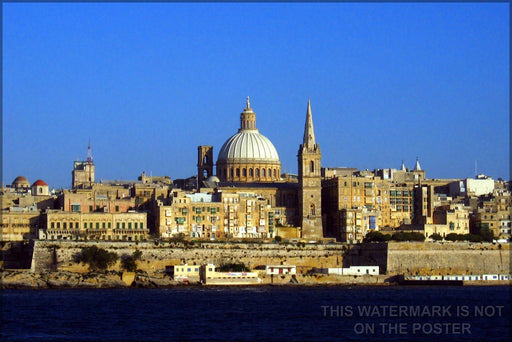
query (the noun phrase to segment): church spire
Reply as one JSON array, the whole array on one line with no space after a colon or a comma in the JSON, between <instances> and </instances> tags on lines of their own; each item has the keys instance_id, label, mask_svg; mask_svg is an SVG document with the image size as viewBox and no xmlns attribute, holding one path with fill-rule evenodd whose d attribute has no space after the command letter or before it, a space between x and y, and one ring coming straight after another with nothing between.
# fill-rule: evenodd
<instances>
[{"instance_id":1,"label":"church spire","mask_svg":"<svg viewBox=\"0 0 512 342\"><path fill-rule=\"evenodd\" d=\"M307 113L304 132L303 143L303 147L309 149L315 149L316 147L316 143L314 131L313 123L310 100L308 99Z\"/></svg>"},{"instance_id":2,"label":"church spire","mask_svg":"<svg viewBox=\"0 0 512 342\"><path fill-rule=\"evenodd\" d=\"M415 165L414 170L415 171L420 171L422 170L420 164L419 165L419 160L417 156Z\"/></svg>"}]
</instances>

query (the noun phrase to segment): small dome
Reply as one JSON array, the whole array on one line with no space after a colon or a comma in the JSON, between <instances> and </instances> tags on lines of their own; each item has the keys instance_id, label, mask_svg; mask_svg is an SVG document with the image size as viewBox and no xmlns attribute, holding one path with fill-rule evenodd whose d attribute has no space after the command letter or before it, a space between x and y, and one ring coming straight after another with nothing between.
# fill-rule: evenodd
<instances>
[{"instance_id":1,"label":"small dome","mask_svg":"<svg viewBox=\"0 0 512 342\"><path fill-rule=\"evenodd\" d=\"M32 186L48 186L48 184L42 180L40 179L38 179L38 180L34 182Z\"/></svg>"},{"instance_id":2,"label":"small dome","mask_svg":"<svg viewBox=\"0 0 512 342\"><path fill-rule=\"evenodd\" d=\"M23 176L18 176L12 183L12 187L18 188L21 187L30 187L30 184L28 180Z\"/></svg>"},{"instance_id":3,"label":"small dome","mask_svg":"<svg viewBox=\"0 0 512 342\"><path fill-rule=\"evenodd\" d=\"M217 176L211 175L213 176L208 177L206 181L208 182L219 183L220 181L220 180Z\"/></svg>"},{"instance_id":4,"label":"small dome","mask_svg":"<svg viewBox=\"0 0 512 342\"><path fill-rule=\"evenodd\" d=\"M279 157L277 151L271 141L256 130L243 130L230 137L224 144L221 149L218 156L218 161L222 161L249 160L253 162L257 161L266 162L279 162Z\"/></svg>"}]
</instances>

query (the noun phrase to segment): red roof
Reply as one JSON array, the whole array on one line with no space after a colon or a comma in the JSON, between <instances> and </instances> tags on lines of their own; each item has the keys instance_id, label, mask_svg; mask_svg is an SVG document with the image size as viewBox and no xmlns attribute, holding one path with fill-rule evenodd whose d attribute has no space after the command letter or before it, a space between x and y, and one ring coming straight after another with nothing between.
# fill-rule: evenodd
<instances>
[{"instance_id":1,"label":"red roof","mask_svg":"<svg viewBox=\"0 0 512 342\"><path fill-rule=\"evenodd\" d=\"M40 179L38 179L38 180L34 182L32 186L48 186L48 184L42 180Z\"/></svg>"}]
</instances>

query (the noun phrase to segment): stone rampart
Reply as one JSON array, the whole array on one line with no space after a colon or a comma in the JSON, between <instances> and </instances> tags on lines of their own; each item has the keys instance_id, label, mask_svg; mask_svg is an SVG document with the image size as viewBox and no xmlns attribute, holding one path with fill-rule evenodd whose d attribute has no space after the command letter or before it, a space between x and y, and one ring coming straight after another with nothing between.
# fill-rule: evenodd
<instances>
[{"instance_id":1,"label":"stone rampart","mask_svg":"<svg viewBox=\"0 0 512 342\"><path fill-rule=\"evenodd\" d=\"M170 243L162 243L108 242L63 242L35 241L32 265L32 271L41 272L52 269L75 272L86 272L88 267L74 262L73 256L81 251L83 247L95 245L116 253L120 256L124 254L132 255L135 250L141 251L143 257L137 263L139 269L151 273L163 272L166 266L181 264L198 265L206 263L221 264L241 261L251 268L271 264L278 265L283 264L296 265L298 273L305 273L314 267L346 267L354 265L379 265L381 274L481 274L510 273L510 244L504 244L500 249L497 244L481 243L474 244L462 243L384 243L353 245L326 244L322 245L264 244L253 243L243 244L196 243L185 247ZM120 262L111 269L120 270Z\"/></svg>"}]
</instances>

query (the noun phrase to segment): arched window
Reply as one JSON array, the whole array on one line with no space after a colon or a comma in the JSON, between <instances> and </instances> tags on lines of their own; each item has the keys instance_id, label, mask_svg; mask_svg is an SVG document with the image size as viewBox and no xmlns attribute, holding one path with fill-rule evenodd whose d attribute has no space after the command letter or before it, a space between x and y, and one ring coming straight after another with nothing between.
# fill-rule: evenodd
<instances>
[{"instance_id":1,"label":"arched window","mask_svg":"<svg viewBox=\"0 0 512 342\"><path fill-rule=\"evenodd\" d=\"M310 215L313 216L315 215L315 206L314 204L310 204Z\"/></svg>"},{"instance_id":2,"label":"arched window","mask_svg":"<svg viewBox=\"0 0 512 342\"><path fill-rule=\"evenodd\" d=\"M262 172L262 177L266 177L266 171L263 167Z\"/></svg>"},{"instance_id":3,"label":"arched window","mask_svg":"<svg viewBox=\"0 0 512 342\"><path fill-rule=\"evenodd\" d=\"M310 172L313 173L314 171L314 161L310 161Z\"/></svg>"},{"instance_id":4,"label":"arched window","mask_svg":"<svg viewBox=\"0 0 512 342\"><path fill-rule=\"evenodd\" d=\"M238 167L236 170L236 177L240 177L240 170Z\"/></svg>"},{"instance_id":5,"label":"arched window","mask_svg":"<svg viewBox=\"0 0 512 342\"><path fill-rule=\"evenodd\" d=\"M271 169L269 167L268 170L268 177L272 177Z\"/></svg>"},{"instance_id":6,"label":"arched window","mask_svg":"<svg viewBox=\"0 0 512 342\"><path fill-rule=\"evenodd\" d=\"M249 170L249 176L252 177L253 177L253 170L251 167Z\"/></svg>"},{"instance_id":7,"label":"arched window","mask_svg":"<svg viewBox=\"0 0 512 342\"><path fill-rule=\"evenodd\" d=\"M203 162L204 164L208 164L208 157L206 154L203 159Z\"/></svg>"},{"instance_id":8,"label":"arched window","mask_svg":"<svg viewBox=\"0 0 512 342\"><path fill-rule=\"evenodd\" d=\"M279 177L277 175L277 169L274 169L274 178L275 178Z\"/></svg>"},{"instance_id":9,"label":"arched window","mask_svg":"<svg viewBox=\"0 0 512 342\"><path fill-rule=\"evenodd\" d=\"M258 179L259 177L259 170L257 167L255 170L255 174Z\"/></svg>"},{"instance_id":10,"label":"arched window","mask_svg":"<svg viewBox=\"0 0 512 342\"><path fill-rule=\"evenodd\" d=\"M247 172L246 168L243 168L242 171L242 175L243 177L247 177Z\"/></svg>"},{"instance_id":11,"label":"arched window","mask_svg":"<svg viewBox=\"0 0 512 342\"><path fill-rule=\"evenodd\" d=\"M234 172L233 168L230 168L230 177L233 178L234 176Z\"/></svg>"}]
</instances>

